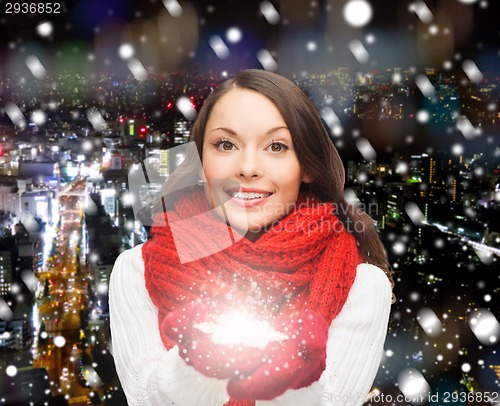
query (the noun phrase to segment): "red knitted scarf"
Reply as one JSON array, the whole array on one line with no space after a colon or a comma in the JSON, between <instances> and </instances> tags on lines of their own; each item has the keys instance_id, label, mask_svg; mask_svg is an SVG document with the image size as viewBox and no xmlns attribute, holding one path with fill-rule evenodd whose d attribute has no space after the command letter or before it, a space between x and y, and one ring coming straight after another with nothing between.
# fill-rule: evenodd
<instances>
[{"instance_id":1,"label":"red knitted scarf","mask_svg":"<svg viewBox=\"0 0 500 406\"><path fill-rule=\"evenodd\" d=\"M157 306L159 323L175 308L186 305L201 298L214 302L221 306L248 306L263 315L269 316L307 309L320 312L329 324L342 309L354 280L357 266L362 261L354 237L346 231L336 216L333 204L323 203L310 194L300 194L294 210L253 243L244 237L223 250L219 248L220 243L232 230L211 212L202 188L194 188L176 201L172 210L157 215L152 230L152 238L145 243L142 250L145 267L145 277L146 287L153 302ZM182 264L175 246L182 239L183 246L213 254ZM207 214L195 218L183 232L176 231L174 240L169 223L179 225L178 221L186 220L201 213ZM250 405L254 402L240 403L231 400L231 406ZM162 336L165 347L170 348L174 345Z\"/></svg>"}]
</instances>

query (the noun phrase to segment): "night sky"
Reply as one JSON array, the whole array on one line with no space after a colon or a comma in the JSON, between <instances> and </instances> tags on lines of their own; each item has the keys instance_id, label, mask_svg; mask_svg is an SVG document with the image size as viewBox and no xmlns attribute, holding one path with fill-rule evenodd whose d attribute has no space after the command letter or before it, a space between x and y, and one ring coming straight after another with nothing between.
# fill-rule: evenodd
<instances>
[{"instance_id":1,"label":"night sky","mask_svg":"<svg viewBox=\"0 0 500 406\"><path fill-rule=\"evenodd\" d=\"M357 69L382 69L395 66L423 68L429 66L440 68L445 60L477 59L484 71L499 71L499 27L494 18L500 10L499 2L491 0L425 0L433 20L424 22L410 8L425 2L405 0L371 1L372 17L366 25L359 27L349 26L343 15L344 6L351 0L273 1L273 5L281 19L276 23L269 23L260 11L261 1L237 1L225 0L203 1L163 1L178 4L184 12L179 16L173 17L161 0L138 1L122 0L65 0L59 15L40 14L32 15L5 13L7 2L0 2L4 13L0 19L1 40L0 45L3 64L34 47L44 54L48 64L54 59L64 59L64 50L68 47L80 46L80 52L92 53L100 41L99 37L105 34L107 51L113 63L106 69L119 70L123 67L113 46L119 46L125 39L135 45L138 57L152 50L158 57L151 66L158 71L197 70L202 71L262 67L255 56L259 49L267 49L274 55L278 65L278 71L290 73L303 71L313 72L347 65ZM243 35L238 43L227 44L231 52L229 57L222 60L215 55L209 44L209 38L215 34L224 39L229 27L239 27ZM358 39L366 44L371 56L369 64L359 65L346 45L353 39ZM37 33L36 26L48 20L52 25L52 34L44 36ZM93 69L104 70L99 58L94 61ZM164 42L153 41L152 34L163 37ZM315 49L307 48L314 42Z\"/></svg>"}]
</instances>

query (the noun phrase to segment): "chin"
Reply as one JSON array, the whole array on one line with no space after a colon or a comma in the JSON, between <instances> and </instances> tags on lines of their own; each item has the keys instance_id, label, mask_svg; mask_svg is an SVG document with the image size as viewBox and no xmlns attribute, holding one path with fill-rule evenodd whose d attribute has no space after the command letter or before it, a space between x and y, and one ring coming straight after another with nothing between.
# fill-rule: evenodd
<instances>
[{"instance_id":1,"label":"chin","mask_svg":"<svg viewBox=\"0 0 500 406\"><path fill-rule=\"evenodd\" d=\"M246 223L233 222L229 221L228 224L230 227L238 231L238 233L244 235L248 233L256 234L257 233L261 233L264 228L265 227L254 227L256 226L251 227Z\"/></svg>"}]
</instances>

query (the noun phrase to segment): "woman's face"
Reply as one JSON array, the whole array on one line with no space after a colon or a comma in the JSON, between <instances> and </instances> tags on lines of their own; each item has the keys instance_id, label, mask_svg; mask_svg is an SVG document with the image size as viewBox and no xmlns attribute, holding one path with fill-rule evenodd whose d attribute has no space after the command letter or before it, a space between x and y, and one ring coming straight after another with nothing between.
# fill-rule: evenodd
<instances>
[{"instance_id":1,"label":"woman's face","mask_svg":"<svg viewBox=\"0 0 500 406\"><path fill-rule=\"evenodd\" d=\"M253 90L234 88L225 94L214 106L206 126L204 136L202 162L207 197L219 217L244 234L247 230L256 233L280 219L291 211L296 203L301 183L310 181L300 164L293 148L292 137L280 112L268 98ZM224 202L224 210L220 206Z\"/></svg>"}]
</instances>

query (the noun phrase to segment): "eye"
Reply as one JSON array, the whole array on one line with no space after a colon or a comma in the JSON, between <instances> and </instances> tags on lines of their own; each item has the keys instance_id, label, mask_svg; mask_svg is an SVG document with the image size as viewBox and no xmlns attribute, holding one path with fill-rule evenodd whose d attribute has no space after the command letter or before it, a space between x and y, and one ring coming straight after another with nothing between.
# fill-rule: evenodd
<instances>
[{"instance_id":1,"label":"eye","mask_svg":"<svg viewBox=\"0 0 500 406\"><path fill-rule=\"evenodd\" d=\"M289 149L288 145L285 144L285 143L278 141L272 141L270 145L266 148L268 149L272 152L283 152Z\"/></svg>"},{"instance_id":2,"label":"eye","mask_svg":"<svg viewBox=\"0 0 500 406\"><path fill-rule=\"evenodd\" d=\"M220 140L212 144L218 149L216 150L227 151L231 151L235 146L231 141L227 140Z\"/></svg>"}]
</instances>

